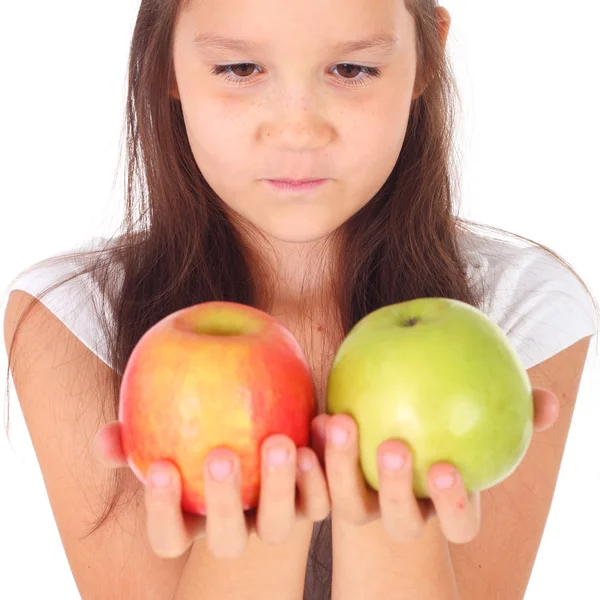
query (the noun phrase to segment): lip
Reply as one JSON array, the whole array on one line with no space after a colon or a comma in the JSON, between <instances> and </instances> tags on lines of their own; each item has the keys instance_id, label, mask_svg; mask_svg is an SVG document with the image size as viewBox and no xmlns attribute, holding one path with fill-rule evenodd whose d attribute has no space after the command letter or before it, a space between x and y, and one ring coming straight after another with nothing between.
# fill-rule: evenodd
<instances>
[{"instance_id":1,"label":"lip","mask_svg":"<svg viewBox=\"0 0 600 600\"><path fill-rule=\"evenodd\" d=\"M318 188L325 183L331 180L328 179L308 180L303 180L299 182L296 181L276 180L265 179L264 181L268 183L271 188L277 191L290 193L307 192Z\"/></svg>"}]
</instances>

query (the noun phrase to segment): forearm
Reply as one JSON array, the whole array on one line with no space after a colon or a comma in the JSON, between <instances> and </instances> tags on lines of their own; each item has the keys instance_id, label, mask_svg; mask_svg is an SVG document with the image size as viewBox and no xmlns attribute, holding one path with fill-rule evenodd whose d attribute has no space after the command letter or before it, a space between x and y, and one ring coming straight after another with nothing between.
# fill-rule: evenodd
<instances>
[{"instance_id":1,"label":"forearm","mask_svg":"<svg viewBox=\"0 0 600 600\"><path fill-rule=\"evenodd\" d=\"M379 520L363 526L355 526L335 520L332 516L333 567L332 600L363 600L367 598L393 600L460 600L446 539L439 528L438 518L430 520L417 541L403 544L393 542L387 535Z\"/></svg>"},{"instance_id":2,"label":"forearm","mask_svg":"<svg viewBox=\"0 0 600 600\"><path fill-rule=\"evenodd\" d=\"M267 545L254 535L250 537L245 553L239 558L232 559L216 558L208 550L205 543L201 540L196 541L193 546L173 600L302 600L305 570L310 539L310 530L305 531L298 524L296 533L287 542L276 545Z\"/></svg>"}]
</instances>

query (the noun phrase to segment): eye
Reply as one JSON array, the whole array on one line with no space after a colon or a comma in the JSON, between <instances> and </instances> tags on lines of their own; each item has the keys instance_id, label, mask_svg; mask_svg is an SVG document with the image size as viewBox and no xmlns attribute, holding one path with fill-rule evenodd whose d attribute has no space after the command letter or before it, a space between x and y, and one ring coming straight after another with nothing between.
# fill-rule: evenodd
<instances>
[{"instance_id":1,"label":"eye","mask_svg":"<svg viewBox=\"0 0 600 600\"><path fill-rule=\"evenodd\" d=\"M228 81L241 85L245 85L255 79L247 76L259 65L252 63L239 63L231 65L215 65L211 72L214 75L219 76ZM349 82L345 85L362 85L367 80L381 76L381 71L379 68L356 65L349 63L340 63L333 68L336 69L341 66L344 73L352 72L357 70L365 76L358 78L339 77L344 81Z\"/></svg>"}]
</instances>

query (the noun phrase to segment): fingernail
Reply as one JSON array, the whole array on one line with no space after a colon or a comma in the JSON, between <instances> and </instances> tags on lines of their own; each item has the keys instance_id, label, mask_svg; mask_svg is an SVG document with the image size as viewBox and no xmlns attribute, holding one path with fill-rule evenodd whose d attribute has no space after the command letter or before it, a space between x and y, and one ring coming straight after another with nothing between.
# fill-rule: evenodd
<instances>
[{"instance_id":1,"label":"fingernail","mask_svg":"<svg viewBox=\"0 0 600 600\"><path fill-rule=\"evenodd\" d=\"M215 480L219 481L223 481L229 476L232 471L232 462L229 460L214 460L209 463L209 470L211 475Z\"/></svg>"},{"instance_id":2,"label":"fingernail","mask_svg":"<svg viewBox=\"0 0 600 600\"><path fill-rule=\"evenodd\" d=\"M270 466L280 466L286 463L288 457L288 453L287 449L281 448L273 448L268 450L267 455L267 460Z\"/></svg>"},{"instance_id":3,"label":"fingernail","mask_svg":"<svg viewBox=\"0 0 600 600\"><path fill-rule=\"evenodd\" d=\"M303 472L307 472L311 470L313 466L313 461L311 457L309 456L303 456L299 459L298 463L299 469Z\"/></svg>"},{"instance_id":4,"label":"fingernail","mask_svg":"<svg viewBox=\"0 0 600 600\"><path fill-rule=\"evenodd\" d=\"M446 475L441 475L434 478L434 485L439 489L445 490L450 488L454 485L455 481L455 476L452 474L444 474Z\"/></svg>"},{"instance_id":5,"label":"fingernail","mask_svg":"<svg viewBox=\"0 0 600 600\"><path fill-rule=\"evenodd\" d=\"M171 486L171 477L169 473L162 471L155 471L150 474L150 482L153 487L159 489L165 489Z\"/></svg>"},{"instance_id":6,"label":"fingernail","mask_svg":"<svg viewBox=\"0 0 600 600\"><path fill-rule=\"evenodd\" d=\"M330 440L334 445L338 445L340 446L344 444L348 441L349 434L346 430L338 426L335 426L330 429Z\"/></svg>"},{"instance_id":7,"label":"fingernail","mask_svg":"<svg viewBox=\"0 0 600 600\"><path fill-rule=\"evenodd\" d=\"M382 466L386 469L391 471L395 471L400 469L403 465L404 461L403 457L399 455L386 453L381 457Z\"/></svg>"}]
</instances>

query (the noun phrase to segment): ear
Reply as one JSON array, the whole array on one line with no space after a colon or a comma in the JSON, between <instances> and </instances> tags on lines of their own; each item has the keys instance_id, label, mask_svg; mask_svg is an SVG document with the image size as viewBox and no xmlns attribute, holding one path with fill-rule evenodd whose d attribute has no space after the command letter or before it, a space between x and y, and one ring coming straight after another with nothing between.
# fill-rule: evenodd
<instances>
[{"instance_id":1,"label":"ear","mask_svg":"<svg viewBox=\"0 0 600 600\"><path fill-rule=\"evenodd\" d=\"M445 48L451 22L450 14L446 8L437 6L435 10L436 12L437 25L440 37ZM431 81L428 81L421 89L415 88L412 98L413 101L419 98L423 93Z\"/></svg>"},{"instance_id":2,"label":"ear","mask_svg":"<svg viewBox=\"0 0 600 600\"><path fill-rule=\"evenodd\" d=\"M442 41L445 47L447 39L451 22L450 14L446 8L439 6L441 7L436 7L436 15L438 24L438 28Z\"/></svg>"}]
</instances>

